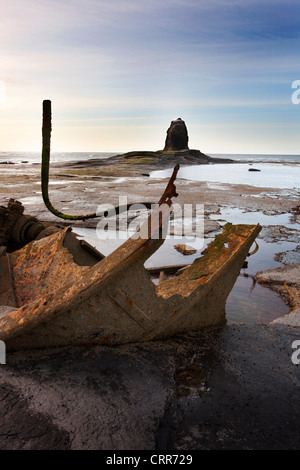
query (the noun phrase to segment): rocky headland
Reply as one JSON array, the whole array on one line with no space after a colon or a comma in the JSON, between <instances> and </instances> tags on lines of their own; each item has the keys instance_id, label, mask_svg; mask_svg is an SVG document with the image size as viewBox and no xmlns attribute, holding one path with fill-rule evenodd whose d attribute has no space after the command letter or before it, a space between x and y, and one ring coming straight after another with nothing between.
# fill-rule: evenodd
<instances>
[{"instance_id":1,"label":"rocky headland","mask_svg":"<svg viewBox=\"0 0 300 470\"><path fill-rule=\"evenodd\" d=\"M163 166L171 164L169 163L192 164L224 163L232 162L234 160L228 159L213 158L195 149L189 149L188 144L189 137L185 122L180 118L179 118L173 121L172 120L167 132L164 149L156 151L132 151L118 156L115 158L128 159L130 163L151 164L157 164Z\"/></svg>"},{"instance_id":2,"label":"rocky headland","mask_svg":"<svg viewBox=\"0 0 300 470\"><path fill-rule=\"evenodd\" d=\"M147 175L148 172L173 166L178 163L181 165L195 165L220 163L234 163L234 159L216 158L209 156L197 149L189 149L188 144L188 134L185 122L180 118L171 122L167 132L164 148L161 150L153 151L141 150L128 152L111 157L107 159L93 159L85 161L64 163L63 166L65 167L88 171L89 168L98 168L102 175L113 176L125 176L141 174L140 169L143 168L143 174Z\"/></svg>"}]
</instances>

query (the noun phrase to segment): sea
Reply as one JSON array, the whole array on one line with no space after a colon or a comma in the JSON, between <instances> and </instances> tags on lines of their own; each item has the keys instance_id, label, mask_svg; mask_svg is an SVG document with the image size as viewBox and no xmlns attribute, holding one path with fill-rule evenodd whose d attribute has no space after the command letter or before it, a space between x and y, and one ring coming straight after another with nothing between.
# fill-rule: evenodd
<instances>
[{"instance_id":1,"label":"sea","mask_svg":"<svg viewBox=\"0 0 300 470\"><path fill-rule=\"evenodd\" d=\"M265 154L209 154L209 156L227 159L230 158L238 162L250 162L273 163L300 163L300 155ZM123 153L121 152L51 152L51 161L55 162L76 161L81 161L95 159L104 159ZM25 163L40 163L41 159L41 152L25 152L0 151L0 162Z\"/></svg>"},{"instance_id":2,"label":"sea","mask_svg":"<svg viewBox=\"0 0 300 470\"><path fill-rule=\"evenodd\" d=\"M84 161L94 159L105 159L110 157L122 153L120 152L67 152L51 152L51 162L81 161ZM0 151L0 162L15 163L41 163L41 152L32 152L26 151L23 152L19 151L15 152L9 151Z\"/></svg>"},{"instance_id":3,"label":"sea","mask_svg":"<svg viewBox=\"0 0 300 470\"><path fill-rule=\"evenodd\" d=\"M300 155L264 154L209 154L210 156L222 159L232 159L234 163L225 163L221 165L215 163L207 165L181 165L177 178L198 181L205 181L213 186L215 183L219 189L222 189L222 184L235 184L248 185L259 187L293 190L300 190ZM109 158L123 152L51 152L51 162L89 161ZM33 164L36 165L41 162L41 152L0 152L0 163L15 163L27 165ZM172 167L168 169L153 171L150 175L151 178L170 178L172 171Z\"/></svg>"}]
</instances>

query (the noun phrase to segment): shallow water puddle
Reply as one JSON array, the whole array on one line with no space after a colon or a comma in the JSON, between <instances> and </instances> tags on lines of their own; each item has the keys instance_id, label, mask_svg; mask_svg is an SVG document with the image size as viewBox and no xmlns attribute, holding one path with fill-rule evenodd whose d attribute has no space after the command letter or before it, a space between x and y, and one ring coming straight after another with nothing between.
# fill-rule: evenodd
<instances>
[{"instance_id":1,"label":"shallow water puddle","mask_svg":"<svg viewBox=\"0 0 300 470\"><path fill-rule=\"evenodd\" d=\"M286 314L290 311L289 306L285 304L279 295L268 288L257 283L254 277L257 272L282 266L282 263L274 260L275 253L296 249L297 243L285 241L281 241L268 243L259 238L255 241L257 241L259 248L258 252L254 255L247 259L248 263L248 267L242 270L227 300L226 308L228 322L268 322ZM298 218L289 213L277 214L265 214L259 211L251 212L241 210L241 209L229 207L220 207L220 214L211 214L210 219L217 220L222 225L227 222L235 224L245 223L254 224L258 223L263 226L270 226L277 225L300 230L300 225Z\"/></svg>"},{"instance_id":2,"label":"shallow water puddle","mask_svg":"<svg viewBox=\"0 0 300 470\"><path fill-rule=\"evenodd\" d=\"M300 188L300 166L295 164L265 163L245 164L247 163L232 163L228 164L215 164L203 165L181 166L178 174L178 178L186 179L192 181L199 181L219 183L249 185L259 187L282 189L289 188ZM164 170L157 170L150 173L150 177L155 178L169 178L173 169L166 169ZM255 169L260 171L253 171Z\"/></svg>"},{"instance_id":3,"label":"shallow water puddle","mask_svg":"<svg viewBox=\"0 0 300 470\"><path fill-rule=\"evenodd\" d=\"M210 217L212 220L216 220L221 223L230 222L234 224L256 224L258 223L263 226L275 225L279 225L300 230L300 219L295 214L287 213L276 214L268 213L268 214L258 211L248 211L244 210L234 207L220 207L220 213L215 214L211 214Z\"/></svg>"},{"instance_id":4,"label":"shallow water puddle","mask_svg":"<svg viewBox=\"0 0 300 470\"><path fill-rule=\"evenodd\" d=\"M248 264L247 268L243 268L231 292L228 297L226 305L227 319L228 323L241 322L269 322L288 313L290 309L288 305L284 303L280 296L275 292L268 288L261 285L256 281L255 276L257 272L282 266L283 264L273 259L276 253L294 249L298 244L290 242L274 243L267 243L258 237L257 241L259 248L258 252L246 260Z\"/></svg>"}]
</instances>

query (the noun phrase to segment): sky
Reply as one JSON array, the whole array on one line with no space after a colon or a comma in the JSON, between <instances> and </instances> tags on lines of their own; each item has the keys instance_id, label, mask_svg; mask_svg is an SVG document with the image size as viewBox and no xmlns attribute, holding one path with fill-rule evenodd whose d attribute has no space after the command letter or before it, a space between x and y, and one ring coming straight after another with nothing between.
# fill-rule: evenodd
<instances>
[{"instance_id":1,"label":"sky","mask_svg":"<svg viewBox=\"0 0 300 470\"><path fill-rule=\"evenodd\" d=\"M300 79L300 0L146 0L0 0L1 21L0 34L0 151L39 151L41 147L42 101L49 98L52 102L52 151L123 152L134 150L158 150L164 147L166 133L171 121L180 117L187 125L190 148L198 149L207 154L300 154L300 104L292 103L293 82Z\"/></svg>"}]
</instances>

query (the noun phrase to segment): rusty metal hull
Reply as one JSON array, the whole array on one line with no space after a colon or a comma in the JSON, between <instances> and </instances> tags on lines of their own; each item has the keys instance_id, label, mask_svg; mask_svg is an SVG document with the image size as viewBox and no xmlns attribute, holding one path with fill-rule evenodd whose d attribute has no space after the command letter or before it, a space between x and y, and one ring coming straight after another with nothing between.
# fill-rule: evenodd
<instances>
[{"instance_id":1,"label":"rusty metal hull","mask_svg":"<svg viewBox=\"0 0 300 470\"><path fill-rule=\"evenodd\" d=\"M169 220L172 198L177 196L174 183L179 168L177 164L160 200L139 232L143 236L133 236L107 257L82 246L69 228L45 227L30 218L25 218L19 204L12 200L7 208L0 207L1 221L8 221L0 234L7 244L11 237L18 243L26 243L21 249L8 253L0 252L0 340L5 341L7 350L16 350L86 344L104 344L111 345L160 339L179 333L195 330L225 322L225 303L254 241L260 230L261 226L226 224L221 235L217 235L204 254L177 276L163 281L156 285L151 281L150 273L144 268L144 263L164 242L163 234ZM39 233L35 240L28 242L35 234Z\"/></svg>"},{"instance_id":2,"label":"rusty metal hull","mask_svg":"<svg viewBox=\"0 0 300 470\"><path fill-rule=\"evenodd\" d=\"M162 243L164 239L130 239L108 256L92 266L79 266L63 243L70 228L30 243L20 250L9 254L18 308L13 309L13 300L9 298L9 286L0 286L0 302L12 307L0 315L0 339L4 341L8 350L17 350L79 344L104 344L111 345L160 339L179 333L190 331L225 322L225 303L254 241L260 230L261 226L227 224L222 233L208 247L205 254L179 275L155 285L143 264ZM0 263L5 263L6 259L2 256Z\"/></svg>"}]
</instances>

